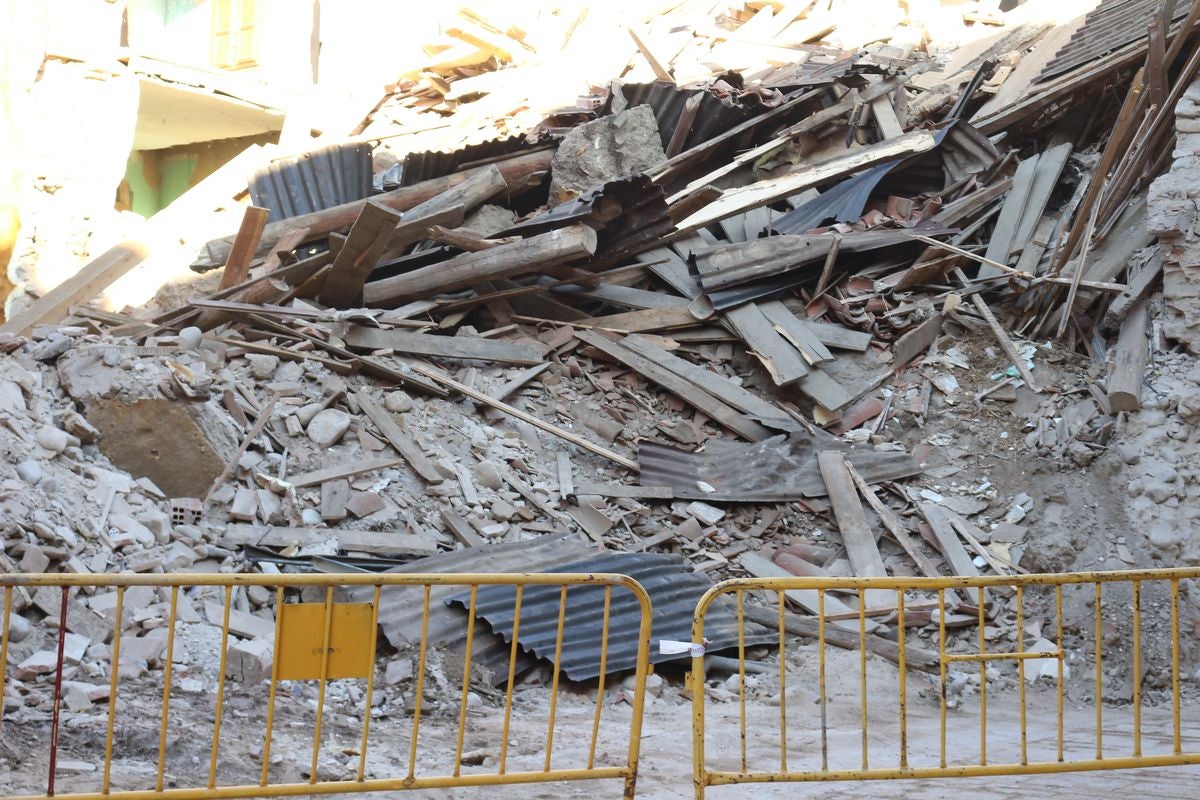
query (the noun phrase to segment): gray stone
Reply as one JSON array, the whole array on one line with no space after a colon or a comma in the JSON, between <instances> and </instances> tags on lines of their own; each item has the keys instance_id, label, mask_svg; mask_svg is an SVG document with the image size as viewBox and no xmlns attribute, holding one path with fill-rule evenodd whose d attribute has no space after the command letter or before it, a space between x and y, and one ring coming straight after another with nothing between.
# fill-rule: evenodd
<instances>
[{"instance_id":1,"label":"gray stone","mask_svg":"<svg viewBox=\"0 0 1200 800\"><path fill-rule=\"evenodd\" d=\"M308 424L306 431L309 439L318 446L324 448L329 447L339 442L350 426L352 419L348 413L335 409L325 409L314 416Z\"/></svg>"},{"instance_id":2,"label":"gray stone","mask_svg":"<svg viewBox=\"0 0 1200 800\"><path fill-rule=\"evenodd\" d=\"M42 469L39 463L31 459L26 459L16 465L16 474L23 480L31 484L37 484L42 478L43 474Z\"/></svg>"},{"instance_id":3,"label":"gray stone","mask_svg":"<svg viewBox=\"0 0 1200 800\"><path fill-rule=\"evenodd\" d=\"M394 413L404 413L410 411L413 407L413 402L410 396L401 391L394 391L385 395L384 400L384 405L387 411Z\"/></svg>"},{"instance_id":4,"label":"gray stone","mask_svg":"<svg viewBox=\"0 0 1200 800\"><path fill-rule=\"evenodd\" d=\"M657 124L650 105L641 105L572 128L563 138L552 161L551 204L561 203L603 183L636 171L645 172L666 160Z\"/></svg>"},{"instance_id":5,"label":"gray stone","mask_svg":"<svg viewBox=\"0 0 1200 800\"><path fill-rule=\"evenodd\" d=\"M1117 457L1124 463L1131 466L1139 463L1141 459L1141 454L1140 449L1135 445L1127 442L1119 445L1116 450Z\"/></svg>"},{"instance_id":6,"label":"gray stone","mask_svg":"<svg viewBox=\"0 0 1200 800\"><path fill-rule=\"evenodd\" d=\"M322 409L322 403L309 403L299 408L294 414L303 426L307 426L311 421Z\"/></svg>"},{"instance_id":7,"label":"gray stone","mask_svg":"<svg viewBox=\"0 0 1200 800\"><path fill-rule=\"evenodd\" d=\"M266 354L249 354L245 356L249 364L253 377L259 380L267 380L273 378L281 360L277 356Z\"/></svg>"},{"instance_id":8,"label":"gray stone","mask_svg":"<svg viewBox=\"0 0 1200 800\"><path fill-rule=\"evenodd\" d=\"M385 683L390 687L409 680L413 677L413 665L410 659L402 658L398 658L388 663L385 673Z\"/></svg>"},{"instance_id":9,"label":"gray stone","mask_svg":"<svg viewBox=\"0 0 1200 800\"><path fill-rule=\"evenodd\" d=\"M494 491L499 490L503 485L503 479L497 466L493 463L489 461L480 461L475 467L473 471L476 482L485 487Z\"/></svg>"},{"instance_id":10,"label":"gray stone","mask_svg":"<svg viewBox=\"0 0 1200 800\"><path fill-rule=\"evenodd\" d=\"M178 336L180 346L185 350L192 351L198 349L202 341L203 333L200 328L193 326L182 328Z\"/></svg>"},{"instance_id":11,"label":"gray stone","mask_svg":"<svg viewBox=\"0 0 1200 800\"><path fill-rule=\"evenodd\" d=\"M270 678L272 666L272 643L270 639L263 638L247 640L235 640L229 645L227 652L226 675L233 680L245 683L257 683Z\"/></svg>"}]
</instances>

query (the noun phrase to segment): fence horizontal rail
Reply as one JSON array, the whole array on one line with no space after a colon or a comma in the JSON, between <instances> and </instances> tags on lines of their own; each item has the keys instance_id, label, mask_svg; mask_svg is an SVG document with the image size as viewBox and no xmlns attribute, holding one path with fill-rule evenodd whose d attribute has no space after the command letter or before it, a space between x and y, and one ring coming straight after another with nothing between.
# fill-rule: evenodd
<instances>
[{"instance_id":1,"label":"fence horizontal rail","mask_svg":"<svg viewBox=\"0 0 1200 800\"><path fill-rule=\"evenodd\" d=\"M693 622L693 778L697 798L704 798L706 787L761 782L846 781L1034 774L1200 764L1200 741L1185 748L1181 703L1180 595L1196 598L1200 569L1175 569L940 578L755 578L727 580L713 587L698 603ZM731 597L736 605L739 630L736 715L722 714L714 724L706 716L704 615L719 598ZM777 671L767 670L765 692L778 694L778 720L764 726L761 715L750 724L746 700L756 678L747 679L745 626L748 619L777 628ZM1002 732L1016 735L989 741L989 685L1005 679L998 668L1015 665L1018 714ZM1089 666L1094 715L1089 721L1085 756L1076 740L1079 718L1064 702L1070 663ZM1105 658L1105 649L1129 654L1128 734L1114 726L1105 691L1119 674ZM1169 689L1156 692L1163 708L1170 703L1163 736L1143 734L1144 676L1169 670ZM788 707L789 665L816 689L815 713ZM882 624L895 645L895 674L880 666L870 675L868 652L889 652L871 644ZM815 653L798 654L796 617L786 608L790 599L801 599L816 617L805 619L804 637L816 641ZM831 673L826 644L854 647L857 673L853 688L845 691L853 666L841 658ZM1053 695L1034 705L1035 736L1031 739L1029 692L1038 689L1038 677L1051 677ZM978 727L977 746L955 732L953 758L947 741L951 723L960 719ZM938 731L936 743L912 740L910 724L915 704L925 730ZM1064 596L1073 609L1087 609L1087 624L1064 625ZM957 697L974 684L979 696L977 721ZM857 611L827 615L824 607L833 592ZM928 651L909 628L925 628L937 649ZM954 629L970 626L978 632L951 642ZM835 705L828 686L832 676L843 690ZM931 692L914 691L913 680L929 681ZM928 670L930 653L935 657L936 677L921 677ZM936 717L922 699L937 695ZM978 675L950 672L956 667L978 668ZM1026 628L1034 608L1036 637ZM750 604L754 595L766 598L767 606ZM721 726L719 736L705 727L709 723ZM1159 752L1148 752L1147 742L1157 743ZM1148 657L1155 661L1152 670L1143 669ZM997 743L1006 757L996 759ZM1146 631L1156 635L1148 647Z\"/></svg>"},{"instance_id":2,"label":"fence horizontal rail","mask_svg":"<svg viewBox=\"0 0 1200 800\"><path fill-rule=\"evenodd\" d=\"M19 708L5 719L5 703L0 703L0 736L31 743L48 734L43 784L18 786L15 776L0 776L0 797L10 800L57 797L69 800L167 798L264 797L608 779L620 779L624 797L634 797L652 614L649 596L637 580L618 574L547 573L347 574L268 575L183 573L175 574L11 574L0 577L4 600L0 644L0 697L19 681L53 684L50 722ZM385 602L419 618L420 634L394 658L413 662L411 702L400 703L408 725L400 748L395 725L389 728L386 748L371 738L380 609ZM516 678L523 656L518 638L524 594L557 590L557 637L549 680L549 708L540 721L513 717ZM560 713L564 625L571 611L596 605L602 596L603 611L596 623L602 669L593 710ZM612 636L610 613L616 592L628 592L634 600L621 606L638 614L635 681L629 725L604 720L604 663ZM486 646L504 652L503 722L491 735L499 754L479 761L466 752L477 654ZM513 588L511 641L502 640L476 619L478 590L496 585ZM45 615L31 634L52 647L11 665L10 651L30 649L11 635L13 614L29 604ZM192 670L211 683L205 668L217 663L216 683L198 692L212 702L211 732L196 724L199 700L182 697L178 671ZM60 775L61 755L88 751L89 729L104 744L99 767L91 778ZM454 615L466 638L449 660L429 630L431 612ZM64 689L76 691L87 686L108 707L102 719L64 709ZM330 778L325 759L332 744L353 740L344 767L348 774ZM282 774L281 737L291 752L307 751L299 781ZM203 602L211 631L220 631L216 653L193 626L205 623L192 604ZM602 752L611 752L614 733L625 755L598 763L597 748L603 732L610 741ZM107 686L76 681L83 667L106 677ZM451 687L446 664L461 664L461 682ZM587 747L565 754L554 742L585 742ZM138 777L115 779L114 764L126 766ZM331 693L336 687L348 701L331 711ZM457 611L446 602L451 591L466 598ZM248 613L250 588L256 589L257 614ZM337 590L355 587L353 599L338 598ZM123 748L141 737L154 745ZM509 743L519 738L524 745L515 753ZM188 705L188 719L172 709Z\"/></svg>"}]
</instances>

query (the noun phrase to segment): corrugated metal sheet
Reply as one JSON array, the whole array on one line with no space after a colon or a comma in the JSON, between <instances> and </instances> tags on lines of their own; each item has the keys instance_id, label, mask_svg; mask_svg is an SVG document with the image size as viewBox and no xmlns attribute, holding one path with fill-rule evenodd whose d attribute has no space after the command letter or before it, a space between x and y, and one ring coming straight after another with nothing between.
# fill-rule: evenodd
<instances>
[{"instance_id":1,"label":"corrugated metal sheet","mask_svg":"<svg viewBox=\"0 0 1200 800\"><path fill-rule=\"evenodd\" d=\"M653 607L650 659L652 663L684 659L689 655L666 655L658 653L657 640L690 641L692 616L698 600L714 584L706 575L694 572L686 560L676 555L611 553L557 568L552 572L613 573L626 575L639 581L649 594ZM571 680L589 680L600 674L605 587L579 586L568 589L560 668ZM552 663L555 655L561 586L525 587L521 601L518 640L522 649ZM641 609L631 591L615 587L611 595L606 673L635 669ZM516 594L514 587L494 586L479 589L475 613L508 641L512 640ZM738 646L737 619L729 604L718 602L708 612L704 627L710 653ZM776 635L748 622L745 641L748 646L776 640ZM462 592L446 601L465 610L470 596Z\"/></svg>"},{"instance_id":2,"label":"corrugated metal sheet","mask_svg":"<svg viewBox=\"0 0 1200 800\"><path fill-rule=\"evenodd\" d=\"M372 150L368 143L328 145L299 155L275 160L255 173L248 186L254 205L270 209L269 222L328 208L367 197L371 194Z\"/></svg>"},{"instance_id":3,"label":"corrugated metal sheet","mask_svg":"<svg viewBox=\"0 0 1200 800\"><path fill-rule=\"evenodd\" d=\"M448 175L468 167L483 163L522 151L536 149L539 145L531 144L525 136L514 136L466 145L454 151L429 151L409 153L405 155L400 186L409 186L423 181Z\"/></svg>"},{"instance_id":4,"label":"corrugated metal sheet","mask_svg":"<svg viewBox=\"0 0 1200 800\"><path fill-rule=\"evenodd\" d=\"M522 542L494 544L464 549L419 559L385 571L391 573L503 572L508 573L549 570L584 559L596 549L570 534L545 536ZM421 635L422 596L420 588L396 587L385 589L381 596L379 619L380 630L391 645L403 652L411 652L419 646ZM431 589L428 641L433 646L461 654L464 650L467 616L462 610L445 604L446 599L461 591L461 586L436 586ZM473 663L490 672L494 683L506 680L509 649L500 637L477 629L472 658ZM369 602L373 596L373 587L348 587L342 593L352 602ZM517 665L520 670L533 662L526 660Z\"/></svg>"},{"instance_id":5,"label":"corrugated metal sheet","mask_svg":"<svg viewBox=\"0 0 1200 800\"><path fill-rule=\"evenodd\" d=\"M817 464L817 450L844 450L846 458L869 483L920 474L920 468L908 453L854 449L822 432L819 446L806 434L779 435L750 445L711 439L702 452L691 452L646 440L639 443L638 458L641 486L671 486L677 498L731 502L780 502L826 495L826 489ZM697 484L702 480L716 491L700 491Z\"/></svg>"},{"instance_id":6,"label":"corrugated metal sheet","mask_svg":"<svg viewBox=\"0 0 1200 800\"><path fill-rule=\"evenodd\" d=\"M1160 11L1163 0L1104 0L1095 9L1088 13L1083 24L1047 64L1032 83L1037 84L1099 59L1121 48L1147 39L1147 26ZM1177 20L1187 14L1191 4L1187 2L1175 2L1173 19Z\"/></svg>"}]
</instances>

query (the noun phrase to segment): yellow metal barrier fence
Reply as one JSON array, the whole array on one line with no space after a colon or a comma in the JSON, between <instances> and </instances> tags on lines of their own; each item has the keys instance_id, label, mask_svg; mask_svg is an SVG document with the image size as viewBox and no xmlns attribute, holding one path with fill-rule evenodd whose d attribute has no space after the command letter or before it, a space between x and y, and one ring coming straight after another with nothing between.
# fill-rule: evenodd
<instances>
[{"instance_id":1,"label":"yellow metal barrier fence","mask_svg":"<svg viewBox=\"0 0 1200 800\"><path fill-rule=\"evenodd\" d=\"M1137 571L938 578L777 578L728 580L713 587L698 603L693 622L692 704L695 796L702 799L708 786L754 783L1017 775L1200 764L1199 732L1192 728L1186 748L1181 708L1180 594L1196 604L1200 568ZM726 690L737 703L735 712L726 704L706 732L704 628L706 610L721 596L731 596L736 605L740 632L737 675ZM761 675L747 675L745 625L752 620L778 630L778 666ZM1007 661L1016 664L1016 710L997 707L994 691L992 714L1012 724L989 748L988 687L1003 679L995 667ZM1072 662L1083 674L1082 689L1095 707L1082 716L1065 701ZM777 719L748 718L746 699L760 688L779 701ZM1105 652L1118 654L1131 674L1119 699L1127 708L1110 702L1115 675ZM1002 627L992 625L988 610L1005 614L1017 632L1005 647ZM1036 710L1053 707L1053 725L1029 726L1028 694L1034 694L1035 724L1047 720ZM925 652L906 627L925 627L938 650ZM801 621L783 608L789 595L816 613ZM888 654L897 667L878 665L870 675L868 649ZM971 684L979 696L977 718L958 695ZM858 609L827 614L825 608L847 594ZM927 696L914 686L914 668L931 673ZM1144 707L1165 718L1143 737ZM798 689L810 708L789 708L789 694ZM1143 682L1159 685L1155 705L1145 701ZM1078 612L1069 618L1087 617L1084 626L1064 621L1064 604ZM882 618L887 624L888 640L868 632ZM978 674L948 674L957 665L977 666ZM800 671L815 697L795 687ZM791 631L817 643L802 650ZM978 629L952 642L954 629ZM912 744L935 729L938 740ZM751 604L750 594L766 598L768 606ZM851 652L826 650L828 643L851 648ZM828 689L834 681L844 690L835 698ZM975 729L962 736L953 722ZM1049 679L1050 687L1038 687L1038 674ZM877 767L882 755L891 764ZM708 759L726 768L710 768ZM1033 637L1041 647L1026 646Z\"/></svg>"},{"instance_id":2,"label":"yellow metal barrier fence","mask_svg":"<svg viewBox=\"0 0 1200 800\"><path fill-rule=\"evenodd\" d=\"M163 575L0 575L4 596L0 658L0 696L9 701L10 674L52 685L52 715L45 749L46 720L4 714L6 702L0 702L0 740L35 746L25 754L45 752L38 786L23 785L15 769L0 777L0 796L13 800L57 797L69 800L264 797L620 778L625 799L634 797L652 614L648 595L636 580L615 574L350 574L261 575L200 573ZM514 587L512 639L508 649L502 725L489 760L465 751L472 700L472 652L483 648L475 615L478 590L490 586ZM381 599L403 592L421 620L419 639L403 657L416 659L406 732L390 728L386 742L371 739L373 695L376 691L376 635ZM547 713L512 719L522 595L528 587L558 587L557 637ZM571 713L566 726L559 701L564 625L572 587L603 587L603 615L596 622L602 675L593 710ZM628 729L622 724L597 759L605 694L603 664L608 651L613 591L630 592L639 614L635 684ZM430 640L431 589L457 586L470 595L459 686L428 665L440 643ZM269 690L258 680L231 681L226 677L232 632L265 624L270 648ZM85 644L93 676L105 679L107 714L89 730L64 705L64 673L78 678ZM10 654L22 647L10 633L15 610L30 602L35 593L55 659L10 665ZM129 623L166 627L161 671L149 673L134 668L120 654L143 641L121 633ZM215 686L182 694L172 670L185 663L184 649L196 660L220 661ZM281 736L310 743L306 780L278 780L285 766L271 744ZM197 655L196 643L176 634L199 620L191 605L215 594L205 608L215 625L205 626L220 643ZM334 681L354 681L347 696L360 711L358 722L326 703ZM431 697L444 701L445 738L421 751L421 736L440 716L429 708ZM97 775L79 776L76 761L65 779L64 758L89 750L102 762ZM332 779L322 771L322 758L334 745L345 755L347 773ZM248 615L244 594L254 587L263 608L274 606L274 621ZM569 767L554 746L555 739L589 743ZM360 587L374 598L368 603L339 602L334 595L338 587ZM104 608L112 619L81 620L80 593L88 593L93 610ZM196 720L203 700L212 700L211 740ZM109 643L80 641L72 631L98 628ZM441 769L423 769L430 759L453 750L453 759ZM288 589L302 591L310 602L284 602ZM187 706L189 724L172 715L173 704ZM235 743L222 750L222 720ZM625 754L615 758L603 755L616 741ZM107 658L100 668L94 662L97 645ZM488 732L472 731L476 749ZM518 769L509 748L520 743ZM120 782L112 772L115 762L124 770ZM140 715L142 725L121 719ZM66 681L68 690L87 685Z\"/></svg>"}]
</instances>

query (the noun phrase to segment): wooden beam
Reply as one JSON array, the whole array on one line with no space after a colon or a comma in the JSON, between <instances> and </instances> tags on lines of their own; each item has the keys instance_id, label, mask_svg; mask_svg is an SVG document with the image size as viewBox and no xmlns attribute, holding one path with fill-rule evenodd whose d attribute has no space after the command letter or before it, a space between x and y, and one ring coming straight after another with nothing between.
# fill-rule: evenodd
<instances>
[{"instance_id":1,"label":"wooden beam","mask_svg":"<svg viewBox=\"0 0 1200 800\"><path fill-rule=\"evenodd\" d=\"M125 241L113 247L90 262L74 275L48 292L23 311L16 314L0 327L0 332L23 336L28 334L37 325L55 324L62 321L68 314L71 307L89 301L150 256L148 246L140 241Z\"/></svg>"},{"instance_id":2,"label":"wooden beam","mask_svg":"<svg viewBox=\"0 0 1200 800\"><path fill-rule=\"evenodd\" d=\"M337 540L341 550L367 553L378 555L429 556L437 553L437 545L425 536L396 531L363 531L333 528L310 528L239 524L229 524L220 538L220 543L226 547L252 545L262 547L284 548L293 545L308 546L322 543L331 539Z\"/></svg>"},{"instance_id":3,"label":"wooden beam","mask_svg":"<svg viewBox=\"0 0 1200 800\"><path fill-rule=\"evenodd\" d=\"M332 268L325 281L319 299L322 304L336 308L350 308L358 305L363 286L390 241L392 233L402 218L401 214L377 203L369 202L363 206L344 243L333 260Z\"/></svg>"},{"instance_id":4,"label":"wooden beam","mask_svg":"<svg viewBox=\"0 0 1200 800\"><path fill-rule=\"evenodd\" d=\"M235 236L228 258L224 266L218 289L224 290L243 282L248 278L250 265L256 254L263 231L270 213L269 209L249 205L245 209L239 230Z\"/></svg>"},{"instance_id":5,"label":"wooden beam","mask_svg":"<svg viewBox=\"0 0 1200 800\"><path fill-rule=\"evenodd\" d=\"M1134 303L1122 325L1107 386L1107 394L1111 413L1140 410L1140 399L1145 378L1145 367L1147 362L1149 317L1146 298Z\"/></svg>"},{"instance_id":6,"label":"wooden beam","mask_svg":"<svg viewBox=\"0 0 1200 800\"><path fill-rule=\"evenodd\" d=\"M965 576L979 576L980 572L955 532L948 518L940 507L931 502L919 502L918 508L930 526L944 558L954 575Z\"/></svg>"},{"instance_id":7,"label":"wooden beam","mask_svg":"<svg viewBox=\"0 0 1200 800\"><path fill-rule=\"evenodd\" d=\"M480 252L466 253L452 259L368 284L364 290L364 301L370 306L410 299L426 298L442 292L474 285L486 281L544 269L589 256L595 252L597 242L595 230L583 225L573 225Z\"/></svg>"}]
</instances>

